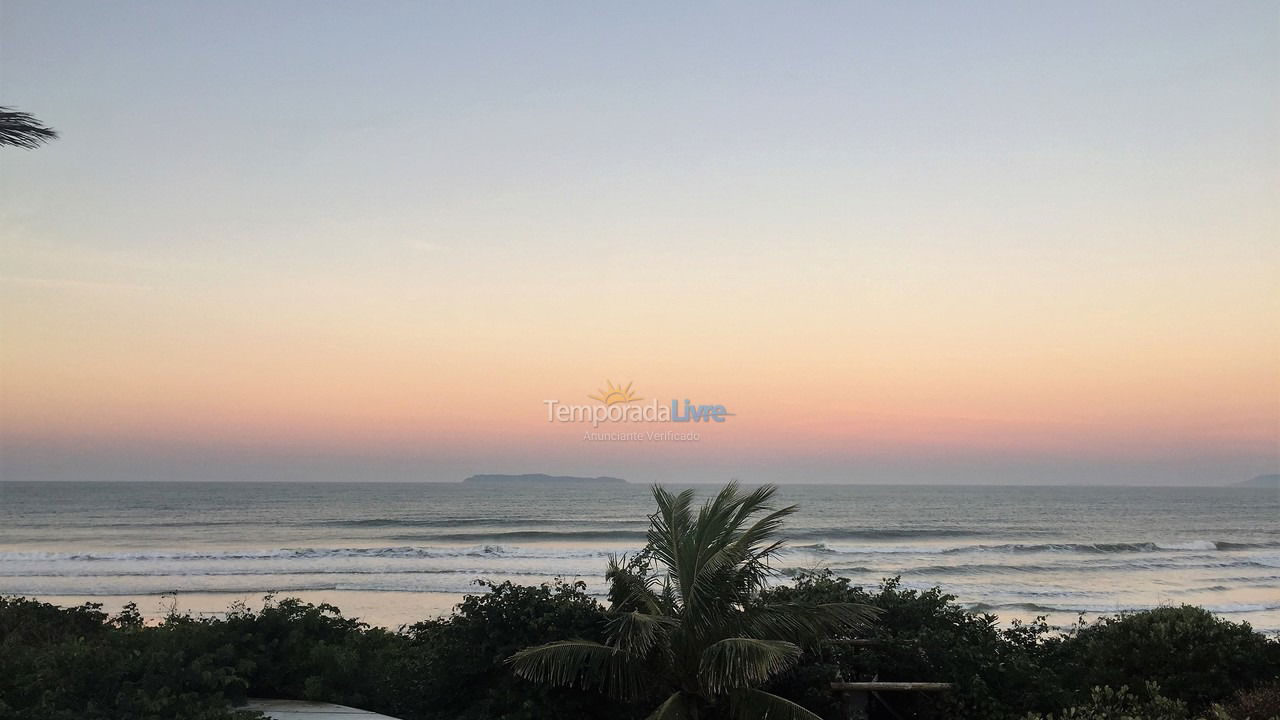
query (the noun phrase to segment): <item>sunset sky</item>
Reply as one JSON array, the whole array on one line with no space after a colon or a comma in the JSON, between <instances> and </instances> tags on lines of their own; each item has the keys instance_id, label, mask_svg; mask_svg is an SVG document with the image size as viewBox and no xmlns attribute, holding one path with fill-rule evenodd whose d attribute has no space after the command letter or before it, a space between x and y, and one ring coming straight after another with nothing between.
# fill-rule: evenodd
<instances>
[{"instance_id":1,"label":"sunset sky","mask_svg":"<svg viewBox=\"0 0 1280 720\"><path fill-rule=\"evenodd\" d=\"M0 437L4 479L456 480L479 471L618 475L635 481L1225 483L1280 470L1280 12L1274 2L700 4L36 2L0 3L0 103L34 113L63 136L40 150L0 149ZM641 398L725 405L735 416L698 430L698 442L584 441L585 426L547 422L545 400L582 404L608 381L632 383Z\"/></svg>"}]
</instances>

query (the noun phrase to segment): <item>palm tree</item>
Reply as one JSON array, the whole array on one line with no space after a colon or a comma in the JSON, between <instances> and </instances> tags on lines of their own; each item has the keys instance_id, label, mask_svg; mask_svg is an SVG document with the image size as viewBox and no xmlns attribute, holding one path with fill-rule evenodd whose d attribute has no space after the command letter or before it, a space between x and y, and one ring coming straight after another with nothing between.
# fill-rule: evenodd
<instances>
[{"instance_id":1,"label":"palm tree","mask_svg":"<svg viewBox=\"0 0 1280 720\"><path fill-rule=\"evenodd\" d=\"M692 490L674 495L657 485L652 490L659 510L651 516L646 548L629 562L611 557L608 572L612 604L605 643L574 639L523 649L508 660L517 676L544 684L598 689L625 700L652 698L658 703L649 720L693 720L712 717L820 720L799 705L757 687L798 662L804 646L866 626L876 616L874 607L848 603L814 605L760 602L760 591L774 571L769 564L783 546L778 534L784 518L796 511L794 505L775 510L770 503L777 488L768 485L746 493L732 482L694 513Z\"/></svg>"},{"instance_id":2,"label":"palm tree","mask_svg":"<svg viewBox=\"0 0 1280 720\"><path fill-rule=\"evenodd\" d=\"M38 120L28 113L16 111L11 108L0 106L0 146L11 146L32 149L37 147L41 144L57 138L57 132L51 128L43 125Z\"/></svg>"}]
</instances>

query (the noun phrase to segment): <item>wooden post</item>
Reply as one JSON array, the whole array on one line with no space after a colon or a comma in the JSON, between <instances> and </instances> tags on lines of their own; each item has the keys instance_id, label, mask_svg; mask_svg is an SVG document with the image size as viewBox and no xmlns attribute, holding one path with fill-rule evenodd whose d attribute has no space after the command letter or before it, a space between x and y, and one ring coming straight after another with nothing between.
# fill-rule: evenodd
<instances>
[{"instance_id":1,"label":"wooden post","mask_svg":"<svg viewBox=\"0 0 1280 720\"><path fill-rule=\"evenodd\" d=\"M846 692L855 691L943 691L951 689L952 683L932 682L907 682L885 681L869 681L865 682L831 682L832 691Z\"/></svg>"}]
</instances>

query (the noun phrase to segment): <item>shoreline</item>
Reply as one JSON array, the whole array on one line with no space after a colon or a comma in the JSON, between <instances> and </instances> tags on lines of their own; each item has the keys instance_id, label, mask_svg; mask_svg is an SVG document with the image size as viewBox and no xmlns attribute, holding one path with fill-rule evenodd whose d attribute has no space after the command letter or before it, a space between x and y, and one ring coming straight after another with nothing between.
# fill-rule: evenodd
<instances>
[{"instance_id":1,"label":"shoreline","mask_svg":"<svg viewBox=\"0 0 1280 720\"><path fill-rule=\"evenodd\" d=\"M423 621L449 617L466 595L445 592L346 590L301 590L286 592L198 592L151 594L91 595L78 594L0 595L6 597L24 597L64 607L77 606L86 603L100 604L104 612L115 615L129 602L135 603L140 614L150 622L158 622L172 611L197 617L223 618L233 606L243 605L253 610L261 610L268 595L276 602L286 598L295 598L310 604L330 604L340 609L344 617L391 630ZM1045 611L1031 607L1021 610L1005 608L988 610L982 603L967 602L963 596L956 594L956 603L971 613L989 613L996 616L1001 627L1009 627L1015 622L1028 623L1043 615L1048 625L1056 630L1067 630L1082 618L1087 621L1165 607L1178 607L1184 603L1171 602L1149 606L1081 611L1063 610ZM1235 622L1249 622L1254 630L1268 636L1280 636L1280 608L1269 610L1252 609L1226 612L1196 603L1185 604L1210 610L1215 616ZM1256 588L1254 594L1260 605L1271 598L1266 588ZM1256 622L1258 617L1267 618L1266 624ZM604 596L594 596L604 605Z\"/></svg>"}]
</instances>

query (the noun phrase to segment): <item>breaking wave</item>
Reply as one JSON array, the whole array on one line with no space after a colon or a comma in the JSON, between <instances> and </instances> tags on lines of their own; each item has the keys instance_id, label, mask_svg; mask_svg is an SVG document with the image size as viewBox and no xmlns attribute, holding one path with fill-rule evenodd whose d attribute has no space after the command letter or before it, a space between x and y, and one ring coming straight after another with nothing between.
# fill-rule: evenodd
<instances>
[{"instance_id":1,"label":"breaking wave","mask_svg":"<svg viewBox=\"0 0 1280 720\"><path fill-rule=\"evenodd\" d=\"M1280 542L1245 543L1205 540L1178 542L1049 543L1027 543L983 544L945 547L937 546L855 546L835 545L825 542L794 546L795 549L824 554L872 555L877 554L951 554L974 553L1067 553L1090 554L1171 552L1185 551L1192 552L1235 551L1280 548Z\"/></svg>"}]
</instances>

